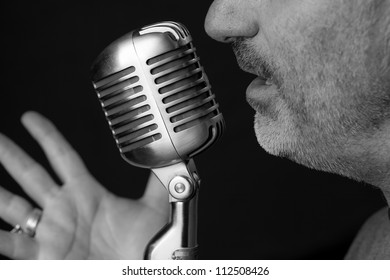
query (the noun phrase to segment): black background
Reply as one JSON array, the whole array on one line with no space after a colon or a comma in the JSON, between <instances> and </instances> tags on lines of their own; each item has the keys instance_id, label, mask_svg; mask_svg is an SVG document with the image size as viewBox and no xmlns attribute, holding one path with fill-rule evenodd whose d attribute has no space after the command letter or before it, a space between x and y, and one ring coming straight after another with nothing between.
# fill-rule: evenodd
<instances>
[{"instance_id":1,"label":"black background","mask_svg":"<svg viewBox=\"0 0 390 280\"><path fill-rule=\"evenodd\" d=\"M94 59L109 43L133 29L162 20L174 20L184 23L191 32L200 57L221 107L227 124L227 130L222 139L213 147L196 158L197 167L203 181L200 194L199 241L201 248L200 259L341 259L364 220L376 210L386 204L380 192L371 186L360 184L338 176L311 170L284 159L268 155L258 146L253 130L253 111L245 102L245 90L253 77L239 70L230 46L215 42L206 35L203 28L203 20L212 1L128 1L64 1L30 2L3 1L1 5L1 59L2 65L1 90L0 131L13 139L49 170L49 165L39 147L22 127L19 120L22 113L27 110L35 110L41 112L53 121L82 156L93 175L104 185L117 195L136 198L141 196L149 172L129 165L121 159L90 82L89 69ZM0 168L0 185L22 195L21 188ZM7 230L11 227L3 223L1 227Z\"/></svg>"}]
</instances>

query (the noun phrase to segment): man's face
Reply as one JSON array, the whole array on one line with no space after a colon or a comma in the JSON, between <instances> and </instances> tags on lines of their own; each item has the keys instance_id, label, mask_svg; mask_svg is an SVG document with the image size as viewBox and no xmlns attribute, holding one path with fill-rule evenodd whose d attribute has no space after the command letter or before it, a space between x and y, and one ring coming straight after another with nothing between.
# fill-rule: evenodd
<instances>
[{"instance_id":1,"label":"man's face","mask_svg":"<svg viewBox=\"0 0 390 280\"><path fill-rule=\"evenodd\" d=\"M286 157L313 168L334 172L375 184L385 170L378 162L384 163L390 171L390 164L388 155L384 159L380 149L382 141L389 141L390 97L390 0L358 0L351 1L331 0L216 0L211 6L205 23L206 31L217 40L231 43L241 68L260 77L252 82L247 91L247 100L256 111L255 122L255 129L258 141L263 148L272 154Z\"/></svg>"}]
</instances>

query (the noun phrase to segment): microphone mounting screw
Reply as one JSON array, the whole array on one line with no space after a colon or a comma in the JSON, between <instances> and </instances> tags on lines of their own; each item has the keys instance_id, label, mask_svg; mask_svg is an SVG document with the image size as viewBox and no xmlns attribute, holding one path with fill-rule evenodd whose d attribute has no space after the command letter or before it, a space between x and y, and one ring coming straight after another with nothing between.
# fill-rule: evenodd
<instances>
[{"instance_id":1,"label":"microphone mounting screw","mask_svg":"<svg viewBox=\"0 0 390 280\"><path fill-rule=\"evenodd\" d=\"M171 196L179 200L183 201L191 197L194 191L194 187L192 181L186 177L180 176L176 176L170 181L169 186L169 192Z\"/></svg>"},{"instance_id":2,"label":"microphone mounting screw","mask_svg":"<svg viewBox=\"0 0 390 280\"><path fill-rule=\"evenodd\" d=\"M183 193L185 190L185 185L182 183L177 183L175 186L175 191L178 193Z\"/></svg>"}]
</instances>

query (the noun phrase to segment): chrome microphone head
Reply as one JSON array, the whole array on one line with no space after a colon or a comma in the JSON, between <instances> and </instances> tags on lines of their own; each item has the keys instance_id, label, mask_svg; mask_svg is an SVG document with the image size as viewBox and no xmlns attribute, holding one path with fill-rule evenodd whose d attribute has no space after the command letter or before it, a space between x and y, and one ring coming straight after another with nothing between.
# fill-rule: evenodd
<instances>
[{"instance_id":1,"label":"chrome microphone head","mask_svg":"<svg viewBox=\"0 0 390 280\"><path fill-rule=\"evenodd\" d=\"M188 160L214 143L224 131L224 121L206 75L193 46L191 36L186 28L181 24L174 22L161 22L132 31L110 44L98 57L92 66L92 81L121 154L124 159L134 165L147 168L157 168Z\"/></svg>"}]
</instances>

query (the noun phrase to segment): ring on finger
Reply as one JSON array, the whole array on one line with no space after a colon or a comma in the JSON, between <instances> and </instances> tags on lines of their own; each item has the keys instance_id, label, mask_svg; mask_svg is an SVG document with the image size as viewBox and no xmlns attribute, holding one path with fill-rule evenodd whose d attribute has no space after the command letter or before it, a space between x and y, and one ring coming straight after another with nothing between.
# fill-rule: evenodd
<instances>
[{"instance_id":1,"label":"ring on finger","mask_svg":"<svg viewBox=\"0 0 390 280\"><path fill-rule=\"evenodd\" d=\"M42 212L40 209L36 208L30 213L30 214L27 219L25 228L25 232L28 236L33 237L35 236L38 225L40 220L42 216Z\"/></svg>"},{"instance_id":2,"label":"ring on finger","mask_svg":"<svg viewBox=\"0 0 390 280\"><path fill-rule=\"evenodd\" d=\"M23 230L22 227L18 224L14 225L16 226L11 230L11 233L16 233L20 234L25 232Z\"/></svg>"},{"instance_id":3,"label":"ring on finger","mask_svg":"<svg viewBox=\"0 0 390 280\"><path fill-rule=\"evenodd\" d=\"M36 208L29 214L29 215L26 221L26 225L24 230L20 224L16 224L14 228L11 231L11 233L19 233L17 234L23 233L29 236L30 237L34 237L36 233L37 228L42 215L42 211L40 209Z\"/></svg>"}]
</instances>

